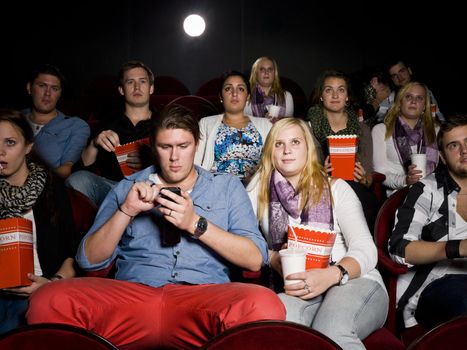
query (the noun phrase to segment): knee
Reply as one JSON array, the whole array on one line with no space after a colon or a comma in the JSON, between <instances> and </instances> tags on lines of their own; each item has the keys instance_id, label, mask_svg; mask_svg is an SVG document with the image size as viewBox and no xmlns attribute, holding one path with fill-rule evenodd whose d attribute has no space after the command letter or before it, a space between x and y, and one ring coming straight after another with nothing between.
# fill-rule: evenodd
<instances>
[{"instance_id":1,"label":"knee","mask_svg":"<svg viewBox=\"0 0 467 350\"><path fill-rule=\"evenodd\" d=\"M89 172L84 170L81 170L71 174L67 179L65 183L66 185L67 186L77 190L82 190L82 189L87 187L93 183L93 174Z\"/></svg>"},{"instance_id":2,"label":"knee","mask_svg":"<svg viewBox=\"0 0 467 350\"><path fill-rule=\"evenodd\" d=\"M38 323L51 322L53 319L53 314L57 313L59 314L70 308L72 301L68 284L61 282L54 282L42 286L32 294L29 300L29 306L26 317L29 324Z\"/></svg>"},{"instance_id":3,"label":"knee","mask_svg":"<svg viewBox=\"0 0 467 350\"><path fill-rule=\"evenodd\" d=\"M268 288L253 284L249 284L245 290L244 301L248 307L244 310L250 310L248 317L252 317L251 321L272 319L277 320L285 320L286 314L285 306L284 305L275 292Z\"/></svg>"}]
</instances>

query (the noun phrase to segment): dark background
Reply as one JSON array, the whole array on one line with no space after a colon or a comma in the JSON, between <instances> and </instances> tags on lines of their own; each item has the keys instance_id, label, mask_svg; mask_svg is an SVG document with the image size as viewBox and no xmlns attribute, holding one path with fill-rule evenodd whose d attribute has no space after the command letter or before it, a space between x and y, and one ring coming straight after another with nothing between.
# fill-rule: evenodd
<instances>
[{"instance_id":1,"label":"dark background","mask_svg":"<svg viewBox=\"0 0 467 350\"><path fill-rule=\"evenodd\" d=\"M69 83L63 97L78 107L84 94L98 77L116 75L121 64L130 59L139 59L148 64L156 75L171 75L182 81L194 95L201 84L229 69L237 69L248 74L252 63L259 56L270 55L278 61L280 74L296 81L308 97L318 76L325 68L335 68L354 74L374 65L384 64L388 57L395 56L408 60L417 78L426 83L434 93L444 114L465 111L466 60L464 56L467 19L460 2L442 1L431 7L426 1L353 1L239 0L235 1L215 0L67 1L19 1L3 3L0 25L2 80L0 87L0 107L21 108L28 104L25 88L28 71L39 62L53 63L63 70ZM184 34L182 24L185 17L193 12L204 16L207 26L204 36L191 38ZM82 109L76 108L77 113L84 113Z\"/></svg>"}]
</instances>

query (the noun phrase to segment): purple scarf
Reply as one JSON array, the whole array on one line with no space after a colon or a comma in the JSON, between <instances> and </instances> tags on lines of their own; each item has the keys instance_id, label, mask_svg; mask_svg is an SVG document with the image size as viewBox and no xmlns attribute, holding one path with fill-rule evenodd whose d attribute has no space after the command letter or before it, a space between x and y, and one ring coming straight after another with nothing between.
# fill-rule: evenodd
<instances>
[{"instance_id":1,"label":"purple scarf","mask_svg":"<svg viewBox=\"0 0 467 350\"><path fill-rule=\"evenodd\" d=\"M436 141L428 145L425 136L421 118L418 120L416 125L413 130L409 126L401 117L397 117L393 133L393 138L396 150L398 154L401 163L406 171L411 162L412 147L416 146L419 153L426 153L427 159L427 175L432 173L435 169L438 163L439 156Z\"/></svg>"},{"instance_id":2,"label":"purple scarf","mask_svg":"<svg viewBox=\"0 0 467 350\"><path fill-rule=\"evenodd\" d=\"M282 246L287 240L287 236L289 221L289 215L296 219L300 218L301 224L308 225L323 229L333 230L333 218L331 200L329 190L329 186L325 187L322 197L316 205L307 205L301 213L299 210L299 196L288 180L284 178L280 172L274 170L271 177L270 184L269 221L269 230L272 240L272 246L273 250L280 250Z\"/></svg>"},{"instance_id":3,"label":"purple scarf","mask_svg":"<svg viewBox=\"0 0 467 350\"><path fill-rule=\"evenodd\" d=\"M286 112L285 107L285 101L281 104L278 103L277 95L275 94L272 96L265 96L261 88L257 85L253 90L251 96L251 107L253 112L253 116L260 117L264 117L267 112L266 105L279 105L280 107L279 117L284 117Z\"/></svg>"}]
</instances>

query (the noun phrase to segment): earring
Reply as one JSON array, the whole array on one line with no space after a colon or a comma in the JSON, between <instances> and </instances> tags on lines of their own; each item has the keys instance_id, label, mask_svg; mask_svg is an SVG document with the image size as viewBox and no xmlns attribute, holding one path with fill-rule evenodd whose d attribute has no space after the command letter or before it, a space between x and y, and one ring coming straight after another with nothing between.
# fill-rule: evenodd
<instances>
[{"instance_id":1,"label":"earring","mask_svg":"<svg viewBox=\"0 0 467 350\"><path fill-rule=\"evenodd\" d=\"M320 101L323 101L323 99L324 98L320 97Z\"/></svg>"},{"instance_id":2,"label":"earring","mask_svg":"<svg viewBox=\"0 0 467 350\"><path fill-rule=\"evenodd\" d=\"M223 99L221 98L220 97L220 102L223 103Z\"/></svg>"}]
</instances>

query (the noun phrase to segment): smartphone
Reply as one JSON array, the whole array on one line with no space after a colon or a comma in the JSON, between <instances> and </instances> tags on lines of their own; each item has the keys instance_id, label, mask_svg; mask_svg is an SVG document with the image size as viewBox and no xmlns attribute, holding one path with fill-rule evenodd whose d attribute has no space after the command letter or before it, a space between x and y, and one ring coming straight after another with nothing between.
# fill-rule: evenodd
<instances>
[{"instance_id":1,"label":"smartphone","mask_svg":"<svg viewBox=\"0 0 467 350\"><path fill-rule=\"evenodd\" d=\"M164 219L163 219L161 223L161 242L162 246L168 247L173 246L180 243L181 237L181 230L171 223ZM180 196L181 196L181 191L179 187L163 187L162 189L168 190ZM161 198L167 199L173 202L173 200L164 194L160 193Z\"/></svg>"},{"instance_id":2,"label":"smartphone","mask_svg":"<svg viewBox=\"0 0 467 350\"><path fill-rule=\"evenodd\" d=\"M180 187L164 187L160 189L163 190L168 190L172 192L173 193L178 194L176 195L181 196L181 191ZM172 199L165 195L161 193L160 192L160 197L168 200L172 201Z\"/></svg>"}]
</instances>

